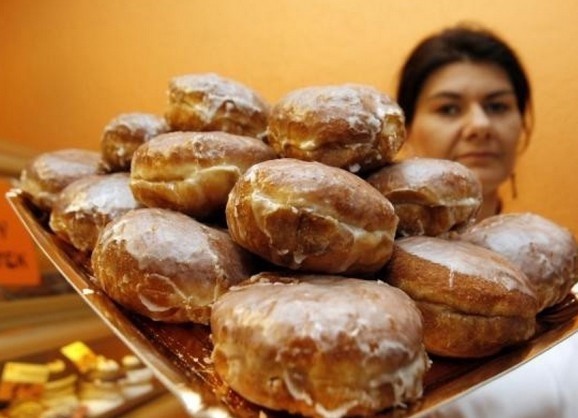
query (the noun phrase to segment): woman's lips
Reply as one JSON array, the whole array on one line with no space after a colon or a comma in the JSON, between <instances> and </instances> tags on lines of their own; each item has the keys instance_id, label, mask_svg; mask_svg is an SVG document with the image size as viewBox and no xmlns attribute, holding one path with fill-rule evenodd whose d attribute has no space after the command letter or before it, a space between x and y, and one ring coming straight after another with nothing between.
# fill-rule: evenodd
<instances>
[{"instance_id":1,"label":"woman's lips","mask_svg":"<svg viewBox=\"0 0 578 418\"><path fill-rule=\"evenodd\" d=\"M474 151L476 152L470 152L461 154L455 159L459 162L466 163L469 165L474 164L483 164L498 159L498 154L494 152L484 151Z\"/></svg>"}]
</instances>

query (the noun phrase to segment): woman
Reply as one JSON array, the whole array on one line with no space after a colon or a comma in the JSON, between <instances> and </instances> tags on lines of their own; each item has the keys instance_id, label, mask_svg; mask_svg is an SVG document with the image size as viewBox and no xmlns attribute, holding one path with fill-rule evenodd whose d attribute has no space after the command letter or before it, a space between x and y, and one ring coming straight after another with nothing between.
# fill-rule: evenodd
<instances>
[{"instance_id":1,"label":"woman","mask_svg":"<svg viewBox=\"0 0 578 418\"><path fill-rule=\"evenodd\" d=\"M498 192L500 186L509 179L514 180L514 169L517 156L524 150L528 142L532 126L531 88L525 70L513 50L503 41L487 30L463 26L456 26L424 39L412 52L402 68L397 95L397 101L405 112L408 135L407 144L412 155L449 159L464 164L477 174L483 186L483 203L478 220L501 212L501 202Z\"/></svg>"},{"instance_id":2,"label":"woman","mask_svg":"<svg viewBox=\"0 0 578 418\"><path fill-rule=\"evenodd\" d=\"M478 220L501 212L499 187L510 178L513 182L516 158L527 146L533 123L531 89L525 70L513 50L500 38L486 29L463 25L446 29L423 40L411 53L402 68L397 98L406 115L408 152L416 156L443 158L463 163L478 175L482 183L484 200ZM574 362L578 355L578 341L576 335L525 365L437 410L431 417L568 417L575 416L578 406L578 367Z\"/></svg>"}]
</instances>

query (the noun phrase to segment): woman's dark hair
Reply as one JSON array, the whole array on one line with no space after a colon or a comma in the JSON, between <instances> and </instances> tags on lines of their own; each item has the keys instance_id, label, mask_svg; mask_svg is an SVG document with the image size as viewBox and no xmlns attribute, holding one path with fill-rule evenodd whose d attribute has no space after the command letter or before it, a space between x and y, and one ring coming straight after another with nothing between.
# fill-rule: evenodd
<instances>
[{"instance_id":1,"label":"woman's dark hair","mask_svg":"<svg viewBox=\"0 0 578 418\"><path fill-rule=\"evenodd\" d=\"M487 29L472 25L461 24L454 27L445 29L422 40L412 51L401 69L397 93L397 101L405 113L406 125L411 125L415 112L416 102L423 86L431 74L440 68L452 63L464 61L490 63L501 67L507 74L514 89L518 108L523 117L527 140L531 132L533 121L531 90L527 75L516 53L510 48L506 42Z\"/></svg>"}]
</instances>

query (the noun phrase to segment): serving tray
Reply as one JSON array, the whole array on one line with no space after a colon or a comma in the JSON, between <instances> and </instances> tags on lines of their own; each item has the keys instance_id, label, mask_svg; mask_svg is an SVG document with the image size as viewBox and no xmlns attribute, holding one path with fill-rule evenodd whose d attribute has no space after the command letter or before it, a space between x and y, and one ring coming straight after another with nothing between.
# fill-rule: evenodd
<instances>
[{"instance_id":1,"label":"serving tray","mask_svg":"<svg viewBox=\"0 0 578 418\"><path fill-rule=\"evenodd\" d=\"M197 324L169 324L157 322L126 310L111 300L99 289L92 276L88 257L56 237L49 229L46 214L40 212L28 202L20 190L12 189L7 193L6 198L38 246L80 296L126 345L151 369L162 384L180 400L184 408L191 416L212 418L231 417L254 418L273 417L288 417L283 413L264 409L247 401L231 390L215 373L210 359L212 348L209 327ZM541 313L538 318L539 330L533 339L521 345L509 348L496 355L482 359L468 360L445 359L432 357L432 366L425 377L423 398L403 408L392 408L377 414L376 418L420 417L430 413L436 409L524 364L575 333L578 329L578 303L575 293L570 293L563 302Z\"/></svg>"}]
</instances>

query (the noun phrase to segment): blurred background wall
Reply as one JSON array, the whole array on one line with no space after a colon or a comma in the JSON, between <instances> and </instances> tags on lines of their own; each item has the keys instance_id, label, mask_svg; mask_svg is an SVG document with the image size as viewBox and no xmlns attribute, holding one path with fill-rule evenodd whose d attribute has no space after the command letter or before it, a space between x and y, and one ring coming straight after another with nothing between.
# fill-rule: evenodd
<instances>
[{"instance_id":1,"label":"blurred background wall","mask_svg":"<svg viewBox=\"0 0 578 418\"><path fill-rule=\"evenodd\" d=\"M168 80L175 75L202 72L215 72L241 82L253 88L272 104L287 92L303 86L353 82L369 84L393 95L399 66L412 46L430 32L460 21L474 21L487 25L503 36L516 48L529 71L535 94L536 127L531 145L520 161L517 177L518 199L512 200L509 188L504 189L507 210L537 212L569 227L577 234L578 222L575 211L578 201L578 186L575 180L578 118L573 114L578 97L578 2L571 0L538 1L534 0L243 0L98 0L1 0L0 5L0 153L14 165L38 152L67 147L99 148L100 135L105 124L119 113L135 111L164 113Z\"/></svg>"}]
</instances>

